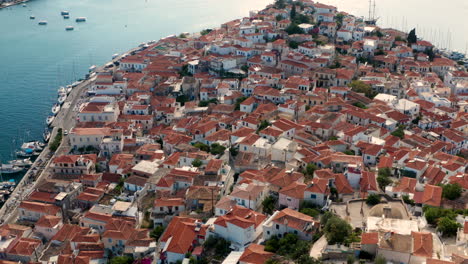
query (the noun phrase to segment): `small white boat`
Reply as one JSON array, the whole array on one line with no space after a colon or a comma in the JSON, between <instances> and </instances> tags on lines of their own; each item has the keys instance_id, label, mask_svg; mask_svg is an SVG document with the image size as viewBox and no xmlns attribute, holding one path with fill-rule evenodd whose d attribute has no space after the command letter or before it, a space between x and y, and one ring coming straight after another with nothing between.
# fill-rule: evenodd
<instances>
[{"instance_id":1,"label":"small white boat","mask_svg":"<svg viewBox=\"0 0 468 264\"><path fill-rule=\"evenodd\" d=\"M94 72L92 71L96 70L97 66L96 65L92 65L89 69L89 72Z\"/></svg>"},{"instance_id":2,"label":"small white boat","mask_svg":"<svg viewBox=\"0 0 468 264\"><path fill-rule=\"evenodd\" d=\"M69 19L71 17L68 15L63 15L64 20L65 19Z\"/></svg>"},{"instance_id":3,"label":"small white boat","mask_svg":"<svg viewBox=\"0 0 468 264\"><path fill-rule=\"evenodd\" d=\"M71 85L73 88L77 86L82 82L79 81L77 81L71 84Z\"/></svg>"},{"instance_id":4,"label":"small white boat","mask_svg":"<svg viewBox=\"0 0 468 264\"><path fill-rule=\"evenodd\" d=\"M112 55L112 59L114 59L118 57L119 55L120 54L116 53Z\"/></svg>"},{"instance_id":5,"label":"small white boat","mask_svg":"<svg viewBox=\"0 0 468 264\"><path fill-rule=\"evenodd\" d=\"M58 115L56 114L60 111L61 107L60 104L56 103L52 108L52 112L54 115Z\"/></svg>"},{"instance_id":6,"label":"small white boat","mask_svg":"<svg viewBox=\"0 0 468 264\"><path fill-rule=\"evenodd\" d=\"M67 85L66 88L66 93L68 94L72 91L73 87L71 85Z\"/></svg>"},{"instance_id":7,"label":"small white boat","mask_svg":"<svg viewBox=\"0 0 468 264\"><path fill-rule=\"evenodd\" d=\"M75 21L78 22L85 22L86 21L86 17L78 17L78 19L77 17Z\"/></svg>"},{"instance_id":8,"label":"small white boat","mask_svg":"<svg viewBox=\"0 0 468 264\"><path fill-rule=\"evenodd\" d=\"M21 150L25 151L29 150L38 151L42 151L42 150L44 146L45 145L38 141L29 141L22 144L21 149Z\"/></svg>"},{"instance_id":9,"label":"small white boat","mask_svg":"<svg viewBox=\"0 0 468 264\"><path fill-rule=\"evenodd\" d=\"M25 4L21 5L24 7L27 7L27 5Z\"/></svg>"},{"instance_id":10,"label":"small white boat","mask_svg":"<svg viewBox=\"0 0 468 264\"><path fill-rule=\"evenodd\" d=\"M29 167L34 163L28 158L24 159L18 159L9 161L9 165L10 164L14 166L21 167Z\"/></svg>"},{"instance_id":11,"label":"small white boat","mask_svg":"<svg viewBox=\"0 0 468 264\"><path fill-rule=\"evenodd\" d=\"M46 123L49 127L51 125L55 117L56 116L48 116L46 120Z\"/></svg>"},{"instance_id":12,"label":"small white boat","mask_svg":"<svg viewBox=\"0 0 468 264\"><path fill-rule=\"evenodd\" d=\"M57 92L58 92L58 94L66 93L66 91L65 87L61 86L60 87Z\"/></svg>"},{"instance_id":13,"label":"small white boat","mask_svg":"<svg viewBox=\"0 0 468 264\"><path fill-rule=\"evenodd\" d=\"M61 11L61 14L62 16L69 15L69 11Z\"/></svg>"},{"instance_id":14,"label":"small white boat","mask_svg":"<svg viewBox=\"0 0 468 264\"><path fill-rule=\"evenodd\" d=\"M66 29L66 31L70 31L74 30L74 27L72 26L68 26L64 29Z\"/></svg>"},{"instance_id":15,"label":"small white boat","mask_svg":"<svg viewBox=\"0 0 468 264\"><path fill-rule=\"evenodd\" d=\"M58 98L58 102L60 105L64 103L67 97L66 91L65 93L61 93Z\"/></svg>"},{"instance_id":16,"label":"small white boat","mask_svg":"<svg viewBox=\"0 0 468 264\"><path fill-rule=\"evenodd\" d=\"M38 24L41 25L47 25L47 21L43 20L41 22L40 20Z\"/></svg>"},{"instance_id":17,"label":"small white boat","mask_svg":"<svg viewBox=\"0 0 468 264\"><path fill-rule=\"evenodd\" d=\"M43 134L43 138L45 142L48 142L49 141L51 136L51 132L48 130L46 130Z\"/></svg>"},{"instance_id":18,"label":"small white boat","mask_svg":"<svg viewBox=\"0 0 468 264\"><path fill-rule=\"evenodd\" d=\"M11 174L18 173L24 170L25 169L11 164L2 164L0 168L0 172L4 174Z\"/></svg>"},{"instance_id":19,"label":"small white boat","mask_svg":"<svg viewBox=\"0 0 468 264\"><path fill-rule=\"evenodd\" d=\"M35 19L35 17L36 16L32 15L31 14L30 19Z\"/></svg>"}]
</instances>

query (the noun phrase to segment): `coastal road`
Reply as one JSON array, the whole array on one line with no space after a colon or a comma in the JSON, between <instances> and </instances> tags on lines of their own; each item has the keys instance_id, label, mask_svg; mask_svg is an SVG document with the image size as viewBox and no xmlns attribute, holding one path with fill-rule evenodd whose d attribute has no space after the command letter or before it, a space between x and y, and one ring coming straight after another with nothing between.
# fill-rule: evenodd
<instances>
[{"instance_id":1,"label":"coastal road","mask_svg":"<svg viewBox=\"0 0 468 264\"><path fill-rule=\"evenodd\" d=\"M59 148L55 153L50 151L48 144L44 149L12 193L0 210L0 224L7 223L15 223L18 216L18 208L21 202L29 197L31 193L37 186L40 183L51 175L50 170L51 162L56 155L68 154L69 150L68 136L63 136L62 143ZM80 104L86 102L86 93L91 87L95 79L95 77L83 81L70 92L65 103L52 124L54 128L51 134L50 141L53 141L58 131L58 127L69 131L76 123L76 119ZM96 72L100 72L113 70L113 68L106 68L103 66L96 68ZM112 60L112 63L121 59L122 55ZM138 49L138 47L127 52L128 53L132 52Z\"/></svg>"}]
</instances>

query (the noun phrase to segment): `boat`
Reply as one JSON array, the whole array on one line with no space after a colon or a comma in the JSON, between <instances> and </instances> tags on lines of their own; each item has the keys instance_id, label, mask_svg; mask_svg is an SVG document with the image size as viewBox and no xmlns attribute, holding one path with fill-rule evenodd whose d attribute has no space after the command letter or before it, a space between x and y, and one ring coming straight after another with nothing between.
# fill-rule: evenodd
<instances>
[{"instance_id":1,"label":"boat","mask_svg":"<svg viewBox=\"0 0 468 264\"><path fill-rule=\"evenodd\" d=\"M13 166L22 167L29 167L34 163L28 158L24 159L18 159L9 161L9 164L12 164Z\"/></svg>"},{"instance_id":2,"label":"boat","mask_svg":"<svg viewBox=\"0 0 468 264\"><path fill-rule=\"evenodd\" d=\"M81 81L77 81L71 84L71 85L73 88L77 86L81 83Z\"/></svg>"},{"instance_id":3,"label":"boat","mask_svg":"<svg viewBox=\"0 0 468 264\"><path fill-rule=\"evenodd\" d=\"M35 19L35 17L36 16L32 15L31 14L30 19Z\"/></svg>"},{"instance_id":4,"label":"boat","mask_svg":"<svg viewBox=\"0 0 468 264\"><path fill-rule=\"evenodd\" d=\"M32 157L34 153L35 152L31 150L25 151L19 150L15 152L16 156L22 158Z\"/></svg>"},{"instance_id":5,"label":"boat","mask_svg":"<svg viewBox=\"0 0 468 264\"><path fill-rule=\"evenodd\" d=\"M2 164L0 168L0 172L3 174L11 174L18 173L24 170L24 168L12 165L13 164Z\"/></svg>"},{"instance_id":6,"label":"boat","mask_svg":"<svg viewBox=\"0 0 468 264\"><path fill-rule=\"evenodd\" d=\"M69 15L69 11L61 11L61 14L62 16Z\"/></svg>"},{"instance_id":7,"label":"boat","mask_svg":"<svg viewBox=\"0 0 468 264\"><path fill-rule=\"evenodd\" d=\"M78 19L77 17L75 21L78 22L85 22L86 21L86 17L78 17Z\"/></svg>"},{"instance_id":8,"label":"boat","mask_svg":"<svg viewBox=\"0 0 468 264\"><path fill-rule=\"evenodd\" d=\"M91 65L93 66L89 67L89 72L94 72L92 71L96 70L97 66L95 65Z\"/></svg>"},{"instance_id":9,"label":"boat","mask_svg":"<svg viewBox=\"0 0 468 264\"><path fill-rule=\"evenodd\" d=\"M43 138L45 142L48 142L49 141L51 136L51 132L47 129L46 129L43 134Z\"/></svg>"},{"instance_id":10,"label":"boat","mask_svg":"<svg viewBox=\"0 0 468 264\"><path fill-rule=\"evenodd\" d=\"M116 53L112 55L112 59L114 59L118 57L119 55L120 54Z\"/></svg>"},{"instance_id":11,"label":"boat","mask_svg":"<svg viewBox=\"0 0 468 264\"><path fill-rule=\"evenodd\" d=\"M47 25L47 21L43 20L41 20L41 22L40 20L38 24L41 25Z\"/></svg>"},{"instance_id":12,"label":"boat","mask_svg":"<svg viewBox=\"0 0 468 264\"><path fill-rule=\"evenodd\" d=\"M66 31L70 31L74 30L74 27L72 26L68 26L64 29L66 29Z\"/></svg>"},{"instance_id":13,"label":"boat","mask_svg":"<svg viewBox=\"0 0 468 264\"><path fill-rule=\"evenodd\" d=\"M21 149L21 150L26 151L26 150L41 151L43 150L44 144L38 141L30 141L22 144Z\"/></svg>"},{"instance_id":14,"label":"boat","mask_svg":"<svg viewBox=\"0 0 468 264\"><path fill-rule=\"evenodd\" d=\"M60 87L58 90L58 93L59 95L63 93L66 93L66 91L65 87L61 86Z\"/></svg>"},{"instance_id":15,"label":"boat","mask_svg":"<svg viewBox=\"0 0 468 264\"><path fill-rule=\"evenodd\" d=\"M69 19L71 17L68 15L63 15L64 20L65 19Z\"/></svg>"},{"instance_id":16,"label":"boat","mask_svg":"<svg viewBox=\"0 0 468 264\"><path fill-rule=\"evenodd\" d=\"M26 4L22 4L23 7L27 7L27 5Z\"/></svg>"},{"instance_id":17,"label":"boat","mask_svg":"<svg viewBox=\"0 0 468 264\"><path fill-rule=\"evenodd\" d=\"M55 117L56 116L48 116L46 120L46 123L49 127L51 125Z\"/></svg>"},{"instance_id":18,"label":"boat","mask_svg":"<svg viewBox=\"0 0 468 264\"><path fill-rule=\"evenodd\" d=\"M54 115L58 115L57 114L60 110L61 107L60 104L56 103L52 108L52 112Z\"/></svg>"},{"instance_id":19,"label":"boat","mask_svg":"<svg viewBox=\"0 0 468 264\"><path fill-rule=\"evenodd\" d=\"M72 91L73 87L71 85L67 85L66 88L66 93L68 94Z\"/></svg>"},{"instance_id":20,"label":"boat","mask_svg":"<svg viewBox=\"0 0 468 264\"><path fill-rule=\"evenodd\" d=\"M59 94L58 101L58 102L60 105L64 103L67 97L66 91L65 93L63 93Z\"/></svg>"}]
</instances>

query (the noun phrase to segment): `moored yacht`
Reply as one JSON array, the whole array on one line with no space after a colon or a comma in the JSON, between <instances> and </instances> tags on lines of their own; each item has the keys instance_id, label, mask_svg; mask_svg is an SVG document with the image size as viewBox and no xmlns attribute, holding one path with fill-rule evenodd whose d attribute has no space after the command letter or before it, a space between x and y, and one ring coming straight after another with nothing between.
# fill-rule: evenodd
<instances>
[{"instance_id":1,"label":"moored yacht","mask_svg":"<svg viewBox=\"0 0 468 264\"><path fill-rule=\"evenodd\" d=\"M35 17L36 16L32 15L31 14L30 19L35 19Z\"/></svg>"},{"instance_id":2,"label":"moored yacht","mask_svg":"<svg viewBox=\"0 0 468 264\"><path fill-rule=\"evenodd\" d=\"M64 29L66 29L66 31L70 31L74 30L74 27L72 26L68 26Z\"/></svg>"},{"instance_id":3,"label":"moored yacht","mask_svg":"<svg viewBox=\"0 0 468 264\"><path fill-rule=\"evenodd\" d=\"M46 123L49 127L51 125L55 117L56 116L48 116L46 120Z\"/></svg>"},{"instance_id":4,"label":"moored yacht","mask_svg":"<svg viewBox=\"0 0 468 264\"><path fill-rule=\"evenodd\" d=\"M58 93L59 95L63 93L66 93L66 91L65 87L61 86L60 87L58 90Z\"/></svg>"},{"instance_id":5,"label":"moored yacht","mask_svg":"<svg viewBox=\"0 0 468 264\"><path fill-rule=\"evenodd\" d=\"M41 21L39 21L38 24L41 25L47 25L47 21L43 20Z\"/></svg>"},{"instance_id":6,"label":"moored yacht","mask_svg":"<svg viewBox=\"0 0 468 264\"><path fill-rule=\"evenodd\" d=\"M13 166L22 167L29 167L34 163L28 158L24 159L18 159L9 161L9 164L12 164Z\"/></svg>"},{"instance_id":7,"label":"moored yacht","mask_svg":"<svg viewBox=\"0 0 468 264\"><path fill-rule=\"evenodd\" d=\"M60 104L56 103L52 108L52 112L54 115L58 115L57 114L60 110L61 107Z\"/></svg>"},{"instance_id":8,"label":"moored yacht","mask_svg":"<svg viewBox=\"0 0 468 264\"><path fill-rule=\"evenodd\" d=\"M24 170L24 168L12 165L13 164L2 164L0 168L0 172L3 174L11 174L18 173Z\"/></svg>"},{"instance_id":9,"label":"moored yacht","mask_svg":"<svg viewBox=\"0 0 468 264\"><path fill-rule=\"evenodd\" d=\"M66 91L65 93L61 93L58 98L58 102L60 105L64 103L67 97Z\"/></svg>"},{"instance_id":10,"label":"moored yacht","mask_svg":"<svg viewBox=\"0 0 468 264\"><path fill-rule=\"evenodd\" d=\"M61 11L61 14L62 16L69 15L69 11Z\"/></svg>"},{"instance_id":11,"label":"moored yacht","mask_svg":"<svg viewBox=\"0 0 468 264\"><path fill-rule=\"evenodd\" d=\"M78 22L85 22L86 21L86 17L78 17L78 19L77 17L75 21Z\"/></svg>"},{"instance_id":12,"label":"moored yacht","mask_svg":"<svg viewBox=\"0 0 468 264\"><path fill-rule=\"evenodd\" d=\"M63 15L64 20L65 19L69 19L71 17L68 15Z\"/></svg>"}]
</instances>

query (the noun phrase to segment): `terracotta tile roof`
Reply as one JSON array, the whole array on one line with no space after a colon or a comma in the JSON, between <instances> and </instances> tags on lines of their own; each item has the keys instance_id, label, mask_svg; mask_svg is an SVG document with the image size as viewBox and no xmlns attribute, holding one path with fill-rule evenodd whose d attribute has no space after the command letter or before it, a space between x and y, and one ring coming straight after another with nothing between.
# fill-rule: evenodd
<instances>
[{"instance_id":1,"label":"terracotta tile roof","mask_svg":"<svg viewBox=\"0 0 468 264\"><path fill-rule=\"evenodd\" d=\"M215 220L214 224L223 227L227 227L227 222L245 229L253 225L256 229L266 218L266 216L260 213L254 211L250 209L240 206L235 205L229 212L222 216L220 216Z\"/></svg>"},{"instance_id":2,"label":"terracotta tile roof","mask_svg":"<svg viewBox=\"0 0 468 264\"><path fill-rule=\"evenodd\" d=\"M413 255L418 256L426 257L427 258L432 257L433 253L433 238L431 233L421 232L412 232L411 234L413 238Z\"/></svg>"},{"instance_id":3,"label":"terracotta tile roof","mask_svg":"<svg viewBox=\"0 0 468 264\"><path fill-rule=\"evenodd\" d=\"M285 208L274 216L272 220L273 222L284 225L287 221L287 226L302 232L308 233L312 232L312 229L320 225L319 221L314 220L314 218L294 210L287 208Z\"/></svg>"},{"instance_id":4,"label":"terracotta tile roof","mask_svg":"<svg viewBox=\"0 0 468 264\"><path fill-rule=\"evenodd\" d=\"M53 228L58 224L61 222L62 218L60 217L49 215L44 215L36 222L35 226L51 228Z\"/></svg>"},{"instance_id":5,"label":"terracotta tile roof","mask_svg":"<svg viewBox=\"0 0 468 264\"><path fill-rule=\"evenodd\" d=\"M304 192L306 189L307 185L302 183L296 182L294 182L289 185L281 189L279 192L282 195L286 195L284 196L290 197L301 200L304 199Z\"/></svg>"},{"instance_id":6,"label":"terracotta tile roof","mask_svg":"<svg viewBox=\"0 0 468 264\"><path fill-rule=\"evenodd\" d=\"M262 264L264 263L274 255L274 253L264 251L264 246L256 244L250 244L244 251L244 252L239 259L240 262L252 264Z\"/></svg>"},{"instance_id":7,"label":"terracotta tile roof","mask_svg":"<svg viewBox=\"0 0 468 264\"><path fill-rule=\"evenodd\" d=\"M15 244L7 249L7 254L15 255L20 256L24 256L31 257L34 252L42 243L41 241L37 239L25 238L19 238L21 239L17 240Z\"/></svg>"},{"instance_id":8,"label":"terracotta tile roof","mask_svg":"<svg viewBox=\"0 0 468 264\"><path fill-rule=\"evenodd\" d=\"M361 238L361 244L366 244L377 245L379 241L379 236L377 232L371 232L369 233L362 233Z\"/></svg>"},{"instance_id":9,"label":"terracotta tile roof","mask_svg":"<svg viewBox=\"0 0 468 264\"><path fill-rule=\"evenodd\" d=\"M60 208L54 205L37 202L24 201L20 204L19 208L22 208L26 210L31 211L48 214L49 215L55 215L60 212Z\"/></svg>"},{"instance_id":10,"label":"terracotta tile roof","mask_svg":"<svg viewBox=\"0 0 468 264\"><path fill-rule=\"evenodd\" d=\"M417 183L417 181L415 178L403 177L402 177L399 184L393 188L393 192L414 193L415 191L415 187Z\"/></svg>"},{"instance_id":11,"label":"terracotta tile roof","mask_svg":"<svg viewBox=\"0 0 468 264\"><path fill-rule=\"evenodd\" d=\"M205 236L207 227L197 220L192 218L187 218L175 216L171 221L162 236L161 239L162 242L169 243L165 247L166 251L175 253L184 254L188 252L193 247L193 243L197 238L198 235Z\"/></svg>"},{"instance_id":12,"label":"terracotta tile roof","mask_svg":"<svg viewBox=\"0 0 468 264\"><path fill-rule=\"evenodd\" d=\"M421 195L420 197L415 195L414 199L416 203L419 203L427 205L439 207L441 205L442 195L442 187L426 184L424 190Z\"/></svg>"},{"instance_id":13,"label":"terracotta tile roof","mask_svg":"<svg viewBox=\"0 0 468 264\"><path fill-rule=\"evenodd\" d=\"M340 173L341 174L336 174L335 183L336 188L338 193L341 194L349 194L354 193L353 189L344 175Z\"/></svg>"},{"instance_id":14,"label":"terracotta tile roof","mask_svg":"<svg viewBox=\"0 0 468 264\"><path fill-rule=\"evenodd\" d=\"M52 237L51 241L59 241L63 242L66 241L70 241L74 239L77 236L87 235L90 232L90 228L85 227L81 227L77 225L65 224L64 224L60 230Z\"/></svg>"},{"instance_id":15,"label":"terracotta tile roof","mask_svg":"<svg viewBox=\"0 0 468 264\"><path fill-rule=\"evenodd\" d=\"M175 198L161 197L163 198L155 199L154 203L154 207L180 206L185 204L185 200L181 198Z\"/></svg>"},{"instance_id":16,"label":"terracotta tile roof","mask_svg":"<svg viewBox=\"0 0 468 264\"><path fill-rule=\"evenodd\" d=\"M376 176L374 172L363 171L362 174L360 181L360 185L361 191L366 191L364 192L371 191L377 191L379 190L378 185L376 180Z\"/></svg>"}]
</instances>

